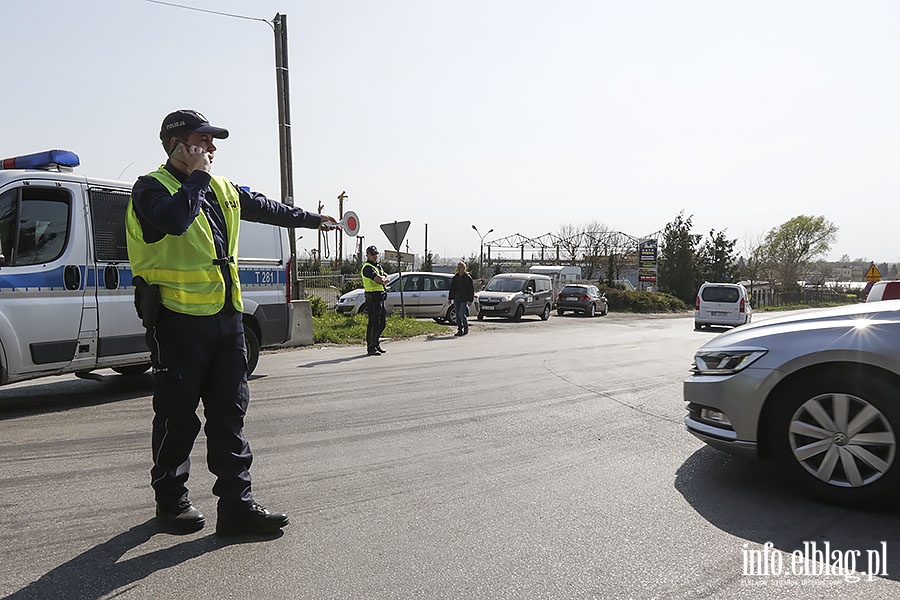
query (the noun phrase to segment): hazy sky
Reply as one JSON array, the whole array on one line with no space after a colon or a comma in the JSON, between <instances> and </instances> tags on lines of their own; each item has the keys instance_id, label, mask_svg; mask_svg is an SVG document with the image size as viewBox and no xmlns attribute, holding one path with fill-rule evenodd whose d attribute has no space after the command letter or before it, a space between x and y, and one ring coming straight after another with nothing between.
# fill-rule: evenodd
<instances>
[{"instance_id":1,"label":"hazy sky","mask_svg":"<svg viewBox=\"0 0 900 600\"><path fill-rule=\"evenodd\" d=\"M537 237L565 226L597 222L636 237L656 232L682 212L693 217L694 233L724 230L740 247L798 214L823 215L841 228L831 256L900 262L896 206L900 191L900 3L893 0L788 0L743 2L715 0L187 0L178 3L269 20L277 13L287 14L296 204L338 216L336 195L347 190L345 209L358 213L366 243L389 247L378 224L410 220L409 251L422 254L427 223L429 250L443 256L477 255L479 242L473 224L490 240L516 234ZM0 52L2 56L0 158L52 148L72 149L82 157L81 173L131 181L164 162L157 132L166 112L194 107L232 135L220 143L213 170L280 201L280 184L273 32L267 23L184 10L138 0L0 1ZM299 247L315 247L315 233L306 231Z\"/></svg>"}]
</instances>

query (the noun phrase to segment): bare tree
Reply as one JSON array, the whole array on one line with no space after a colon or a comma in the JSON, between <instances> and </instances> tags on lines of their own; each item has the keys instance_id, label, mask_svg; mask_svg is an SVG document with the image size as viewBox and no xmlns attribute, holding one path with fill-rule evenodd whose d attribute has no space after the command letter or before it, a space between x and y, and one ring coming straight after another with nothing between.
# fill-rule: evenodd
<instances>
[{"instance_id":1,"label":"bare tree","mask_svg":"<svg viewBox=\"0 0 900 600\"><path fill-rule=\"evenodd\" d=\"M578 258L584 237L584 228L572 224L560 225L557 234L558 240L557 242L562 251L563 260L573 265L577 263Z\"/></svg>"}]
</instances>

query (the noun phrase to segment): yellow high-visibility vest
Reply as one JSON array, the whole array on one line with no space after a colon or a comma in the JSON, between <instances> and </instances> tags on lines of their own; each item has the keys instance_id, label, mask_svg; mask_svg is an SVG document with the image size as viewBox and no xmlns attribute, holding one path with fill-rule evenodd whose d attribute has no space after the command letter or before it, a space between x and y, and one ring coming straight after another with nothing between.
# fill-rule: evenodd
<instances>
[{"instance_id":1,"label":"yellow high-visibility vest","mask_svg":"<svg viewBox=\"0 0 900 600\"><path fill-rule=\"evenodd\" d=\"M211 227L202 210L182 235L165 235L161 240L149 244L144 241L142 229L130 198L126 213L126 237L128 254L134 276L141 276L150 284L159 286L163 306L175 312L192 315L205 316L216 314L225 306L225 282L220 266L213 263L216 254ZM232 281L232 303L237 313L243 309L237 263L240 211L239 195L233 184L223 177L211 176L210 186L225 217L227 241L227 255L233 259L228 263ZM148 174L162 183L170 194L175 194L182 184L164 168Z\"/></svg>"}]
</instances>

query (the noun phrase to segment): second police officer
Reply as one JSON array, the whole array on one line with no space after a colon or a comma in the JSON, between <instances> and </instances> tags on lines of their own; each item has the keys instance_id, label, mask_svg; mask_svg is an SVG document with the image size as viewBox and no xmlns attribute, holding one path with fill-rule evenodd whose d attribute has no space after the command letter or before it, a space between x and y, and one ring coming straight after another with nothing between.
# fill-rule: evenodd
<instances>
[{"instance_id":1,"label":"second police officer","mask_svg":"<svg viewBox=\"0 0 900 600\"><path fill-rule=\"evenodd\" d=\"M380 345L380 337L386 325L385 295L386 297L385 285L389 280L388 276L378 262L379 251L374 245L366 248L366 261L361 270L361 275L365 292L366 308L368 316L367 335L367 356L378 356L386 352Z\"/></svg>"}]
</instances>

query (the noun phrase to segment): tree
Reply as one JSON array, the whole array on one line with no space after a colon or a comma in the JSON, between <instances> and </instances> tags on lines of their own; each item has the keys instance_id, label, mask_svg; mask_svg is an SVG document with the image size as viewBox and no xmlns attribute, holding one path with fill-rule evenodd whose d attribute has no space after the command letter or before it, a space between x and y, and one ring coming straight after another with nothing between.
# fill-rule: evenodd
<instances>
[{"instance_id":1,"label":"tree","mask_svg":"<svg viewBox=\"0 0 900 600\"><path fill-rule=\"evenodd\" d=\"M786 289L798 287L800 279L804 279L810 262L826 254L836 239L838 227L823 217L800 215L769 231L766 235L764 248L767 270L776 282Z\"/></svg>"},{"instance_id":2,"label":"tree","mask_svg":"<svg viewBox=\"0 0 900 600\"><path fill-rule=\"evenodd\" d=\"M737 279L736 264L737 260L734 254L734 247L737 240L727 240L724 230L717 232L711 230L708 238L699 250L698 257L698 270L701 280L712 282L733 283Z\"/></svg>"},{"instance_id":3,"label":"tree","mask_svg":"<svg viewBox=\"0 0 900 600\"><path fill-rule=\"evenodd\" d=\"M702 236L691 233L692 225L692 216L685 218L682 210L674 220L666 225L663 233L662 242L658 258L658 282L660 290L670 294L692 305L701 282L697 268L697 247Z\"/></svg>"},{"instance_id":4,"label":"tree","mask_svg":"<svg viewBox=\"0 0 900 600\"><path fill-rule=\"evenodd\" d=\"M574 265L576 264L579 252L585 234L583 229L572 224L560 226L557 233L558 245L564 252L564 259Z\"/></svg>"}]
</instances>

